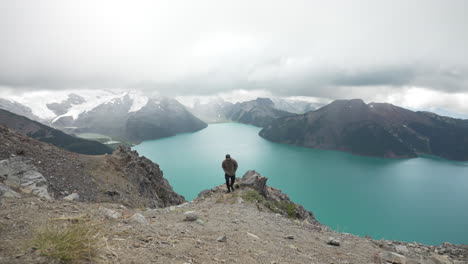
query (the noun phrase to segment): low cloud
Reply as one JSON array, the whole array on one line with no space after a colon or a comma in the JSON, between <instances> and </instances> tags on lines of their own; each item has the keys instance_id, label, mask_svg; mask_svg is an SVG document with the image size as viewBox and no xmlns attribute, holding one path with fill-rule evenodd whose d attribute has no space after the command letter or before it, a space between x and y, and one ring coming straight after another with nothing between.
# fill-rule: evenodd
<instances>
[{"instance_id":1,"label":"low cloud","mask_svg":"<svg viewBox=\"0 0 468 264\"><path fill-rule=\"evenodd\" d=\"M0 92L20 94L40 90L110 89L115 90L140 90L149 94L158 93L171 96L185 96L230 94L242 97L237 91L245 91L253 95L260 92L277 96L304 96L333 99L354 98L390 100L399 96L406 98L411 87L417 87L428 94L436 94L446 99L446 104L434 98L434 105L466 112L464 107L451 99L466 94L468 90L468 37L466 33L468 2L461 0L446 1L426 0L398 0L389 2L369 0L347 1L301 1L275 2L264 0L223 2L212 0L190 1L97 1L86 0L74 2L47 0L36 2L19 0L0 2L0 9ZM410 96L408 100L418 100Z\"/></svg>"}]
</instances>

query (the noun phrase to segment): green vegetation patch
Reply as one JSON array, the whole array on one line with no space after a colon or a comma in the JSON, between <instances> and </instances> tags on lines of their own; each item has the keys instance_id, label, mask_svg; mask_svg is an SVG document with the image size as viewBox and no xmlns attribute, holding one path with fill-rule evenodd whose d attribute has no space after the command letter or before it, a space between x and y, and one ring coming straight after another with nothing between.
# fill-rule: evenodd
<instances>
[{"instance_id":1,"label":"green vegetation patch","mask_svg":"<svg viewBox=\"0 0 468 264\"><path fill-rule=\"evenodd\" d=\"M78 223L57 223L49 224L45 227L39 230L32 241L33 247L39 251L41 255L50 257L66 263L81 262L94 262L97 257L97 251L99 247L99 241L98 237L99 233L99 228L95 225L90 224L80 220Z\"/></svg>"},{"instance_id":2,"label":"green vegetation patch","mask_svg":"<svg viewBox=\"0 0 468 264\"><path fill-rule=\"evenodd\" d=\"M245 201L252 202L257 202L261 204L268 209L273 212L282 214L286 213L287 214L289 218L296 218L296 205L293 203L289 201L273 201L265 199L260 193L256 191L251 189L244 193L242 197Z\"/></svg>"}]
</instances>

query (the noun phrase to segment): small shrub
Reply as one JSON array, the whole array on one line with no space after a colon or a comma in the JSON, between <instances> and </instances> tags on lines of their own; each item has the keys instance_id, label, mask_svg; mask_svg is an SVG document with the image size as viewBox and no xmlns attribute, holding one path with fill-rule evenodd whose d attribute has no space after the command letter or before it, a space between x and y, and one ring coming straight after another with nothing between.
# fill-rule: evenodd
<instances>
[{"instance_id":1,"label":"small shrub","mask_svg":"<svg viewBox=\"0 0 468 264\"><path fill-rule=\"evenodd\" d=\"M39 251L41 255L51 257L67 263L71 262L86 261L92 262L96 258L98 246L98 236L99 230L96 225L90 225L89 223L81 222L73 224L66 223L64 224L50 224L37 232L32 242L34 247Z\"/></svg>"},{"instance_id":2,"label":"small shrub","mask_svg":"<svg viewBox=\"0 0 468 264\"><path fill-rule=\"evenodd\" d=\"M296 218L296 206L294 203L286 201L273 201L267 200L258 192L254 190L249 190L243 195L243 199L249 202L257 202L261 204L268 209L273 212L282 214L285 213L291 218Z\"/></svg>"},{"instance_id":3,"label":"small shrub","mask_svg":"<svg viewBox=\"0 0 468 264\"><path fill-rule=\"evenodd\" d=\"M292 218L296 218L296 206L294 203L285 201L282 201L277 203L278 208L279 208L287 213L288 217Z\"/></svg>"},{"instance_id":4,"label":"small shrub","mask_svg":"<svg viewBox=\"0 0 468 264\"><path fill-rule=\"evenodd\" d=\"M254 190L249 190L243 195L243 199L249 202L255 202L253 201L262 202L266 199L264 197L260 195L260 193Z\"/></svg>"}]
</instances>

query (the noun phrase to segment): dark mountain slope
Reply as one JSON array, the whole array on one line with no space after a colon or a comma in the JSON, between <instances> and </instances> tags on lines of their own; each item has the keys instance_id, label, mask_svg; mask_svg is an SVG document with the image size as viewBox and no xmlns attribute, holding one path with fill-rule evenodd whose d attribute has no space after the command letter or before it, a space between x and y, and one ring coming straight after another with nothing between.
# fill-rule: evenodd
<instances>
[{"instance_id":1,"label":"dark mountain slope","mask_svg":"<svg viewBox=\"0 0 468 264\"><path fill-rule=\"evenodd\" d=\"M226 115L227 119L237 122L248 124L260 127L263 127L269 124L277 118L294 115L294 114L281 110L276 109L272 100L268 98L258 98L254 100L235 104L229 107L229 111L226 111Z\"/></svg>"},{"instance_id":2,"label":"dark mountain slope","mask_svg":"<svg viewBox=\"0 0 468 264\"><path fill-rule=\"evenodd\" d=\"M314 148L339 150L361 155L383 157L414 157L418 154L426 154L439 156L454 160L468 160L468 121L439 116L431 113L421 112L415 112L389 104L379 103L366 104L361 100L356 99L352 100L338 100L315 111L300 115L280 118L259 132L261 136L272 141Z\"/></svg>"},{"instance_id":3,"label":"dark mountain slope","mask_svg":"<svg viewBox=\"0 0 468 264\"><path fill-rule=\"evenodd\" d=\"M108 153L112 153L112 149L109 147L98 142L83 139L71 136L59 130L47 126L22 116L17 115L2 109L0 109L0 124L12 129L22 134L33 138L65 149L77 153L93 155L99 155Z\"/></svg>"}]
</instances>

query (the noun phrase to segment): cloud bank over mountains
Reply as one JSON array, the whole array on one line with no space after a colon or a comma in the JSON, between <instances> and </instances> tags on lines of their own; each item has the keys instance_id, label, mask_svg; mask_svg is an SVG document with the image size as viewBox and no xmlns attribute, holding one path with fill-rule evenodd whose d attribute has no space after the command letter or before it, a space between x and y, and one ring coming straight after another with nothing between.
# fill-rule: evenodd
<instances>
[{"instance_id":1,"label":"cloud bank over mountains","mask_svg":"<svg viewBox=\"0 0 468 264\"><path fill-rule=\"evenodd\" d=\"M372 0L350 1L151 1L62 1L58 0L32 1L19 0L0 2L0 92L5 93L18 93L42 90L85 89L127 89L176 96L235 94L241 90L255 94L262 90L277 96L307 96L333 99L362 98L367 101L383 101L420 108L437 107L468 113L468 107L459 102L468 95L468 35L466 31L468 2L462 0L440 1L379 1Z\"/></svg>"}]
</instances>

